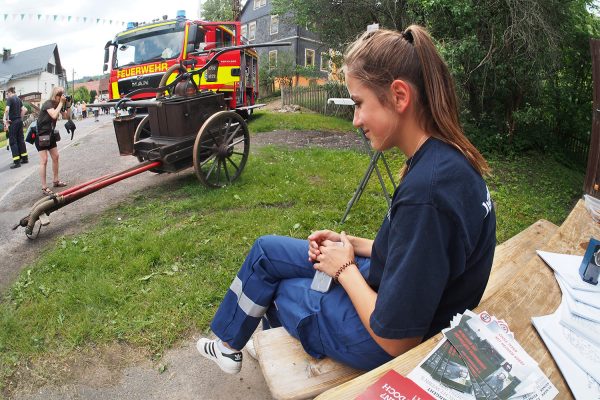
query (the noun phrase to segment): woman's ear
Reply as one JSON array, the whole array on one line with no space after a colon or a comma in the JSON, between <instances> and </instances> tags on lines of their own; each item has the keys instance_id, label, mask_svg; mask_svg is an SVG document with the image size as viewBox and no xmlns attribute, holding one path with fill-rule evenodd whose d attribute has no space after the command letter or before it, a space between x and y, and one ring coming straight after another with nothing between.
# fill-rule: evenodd
<instances>
[{"instance_id":1,"label":"woman's ear","mask_svg":"<svg viewBox=\"0 0 600 400\"><path fill-rule=\"evenodd\" d=\"M412 88L405 80L396 79L391 83L391 87L392 103L395 110L400 113L404 113L410 104L412 99Z\"/></svg>"}]
</instances>

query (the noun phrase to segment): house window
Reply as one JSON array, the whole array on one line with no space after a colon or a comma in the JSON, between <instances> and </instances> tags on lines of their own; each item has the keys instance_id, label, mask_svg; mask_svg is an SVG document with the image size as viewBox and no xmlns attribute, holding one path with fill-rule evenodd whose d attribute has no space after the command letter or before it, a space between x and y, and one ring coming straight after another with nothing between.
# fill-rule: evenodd
<instances>
[{"instance_id":1,"label":"house window","mask_svg":"<svg viewBox=\"0 0 600 400\"><path fill-rule=\"evenodd\" d=\"M248 38L251 42L252 41L256 39L256 21L255 21L248 23Z\"/></svg>"},{"instance_id":2,"label":"house window","mask_svg":"<svg viewBox=\"0 0 600 400\"><path fill-rule=\"evenodd\" d=\"M278 15L273 15L271 16L270 33L272 35L274 35L278 33L279 18Z\"/></svg>"},{"instance_id":3,"label":"house window","mask_svg":"<svg viewBox=\"0 0 600 400\"><path fill-rule=\"evenodd\" d=\"M49 63L47 65L47 72L53 74L55 71L55 66L53 64Z\"/></svg>"},{"instance_id":4,"label":"house window","mask_svg":"<svg viewBox=\"0 0 600 400\"><path fill-rule=\"evenodd\" d=\"M315 51L312 49L305 49L305 66L308 67L314 67L315 65Z\"/></svg>"},{"instance_id":5,"label":"house window","mask_svg":"<svg viewBox=\"0 0 600 400\"><path fill-rule=\"evenodd\" d=\"M245 24L241 26L241 36L245 38L247 38L248 25L246 24Z\"/></svg>"},{"instance_id":6,"label":"house window","mask_svg":"<svg viewBox=\"0 0 600 400\"><path fill-rule=\"evenodd\" d=\"M266 0L254 0L254 7L253 7L255 10L262 7L266 6Z\"/></svg>"},{"instance_id":7,"label":"house window","mask_svg":"<svg viewBox=\"0 0 600 400\"><path fill-rule=\"evenodd\" d=\"M273 69L274 68L277 66L277 50L272 50L270 51L269 52L269 69Z\"/></svg>"},{"instance_id":8,"label":"house window","mask_svg":"<svg viewBox=\"0 0 600 400\"><path fill-rule=\"evenodd\" d=\"M328 53L322 52L320 55L320 70L323 72L328 72L330 69L330 62Z\"/></svg>"}]
</instances>

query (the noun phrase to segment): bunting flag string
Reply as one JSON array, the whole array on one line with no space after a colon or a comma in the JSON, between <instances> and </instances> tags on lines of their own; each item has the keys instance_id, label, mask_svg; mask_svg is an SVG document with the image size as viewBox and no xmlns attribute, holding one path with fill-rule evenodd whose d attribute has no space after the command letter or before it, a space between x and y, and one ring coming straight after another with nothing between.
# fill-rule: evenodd
<instances>
[{"instance_id":1,"label":"bunting flag string","mask_svg":"<svg viewBox=\"0 0 600 400\"><path fill-rule=\"evenodd\" d=\"M12 21L23 21L27 18L28 20L40 22L47 21L51 19L55 22L61 22L85 24L106 24L118 26L125 26L127 22L111 19L98 18L83 16L79 16L55 14L13 13L0 13L0 14L5 22Z\"/></svg>"}]
</instances>

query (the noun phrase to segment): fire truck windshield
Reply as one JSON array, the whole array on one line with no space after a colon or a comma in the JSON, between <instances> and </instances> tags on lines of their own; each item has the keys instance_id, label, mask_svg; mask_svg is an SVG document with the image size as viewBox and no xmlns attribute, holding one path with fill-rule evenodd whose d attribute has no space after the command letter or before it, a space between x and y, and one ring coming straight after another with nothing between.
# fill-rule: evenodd
<instances>
[{"instance_id":1,"label":"fire truck windshield","mask_svg":"<svg viewBox=\"0 0 600 400\"><path fill-rule=\"evenodd\" d=\"M154 30L147 32L143 31L137 34L120 38L116 42L114 57L114 67L119 68L130 65L135 65L154 61L170 59L179 57L181 52L184 39L184 34L183 27L177 28L173 28L161 30Z\"/></svg>"}]
</instances>

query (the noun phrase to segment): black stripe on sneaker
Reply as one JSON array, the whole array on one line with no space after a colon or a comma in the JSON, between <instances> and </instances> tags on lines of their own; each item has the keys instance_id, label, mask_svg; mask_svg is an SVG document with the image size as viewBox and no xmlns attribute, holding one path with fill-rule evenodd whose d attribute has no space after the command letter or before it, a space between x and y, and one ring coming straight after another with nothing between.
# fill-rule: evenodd
<instances>
[{"instance_id":1,"label":"black stripe on sneaker","mask_svg":"<svg viewBox=\"0 0 600 400\"><path fill-rule=\"evenodd\" d=\"M216 353L214 349L215 344L214 340L212 343L211 341L209 348L211 352L211 355L216 358Z\"/></svg>"},{"instance_id":2,"label":"black stripe on sneaker","mask_svg":"<svg viewBox=\"0 0 600 400\"><path fill-rule=\"evenodd\" d=\"M205 354L209 354L209 351L207 349L208 342L205 342L204 345L204 350Z\"/></svg>"},{"instance_id":3,"label":"black stripe on sneaker","mask_svg":"<svg viewBox=\"0 0 600 400\"><path fill-rule=\"evenodd\" d=\"M228 354L221 352L222 356L229 358L236 362L242 362L242 354L241 352L237 352L230 354Z\"/></svg>"}]
</instances>

